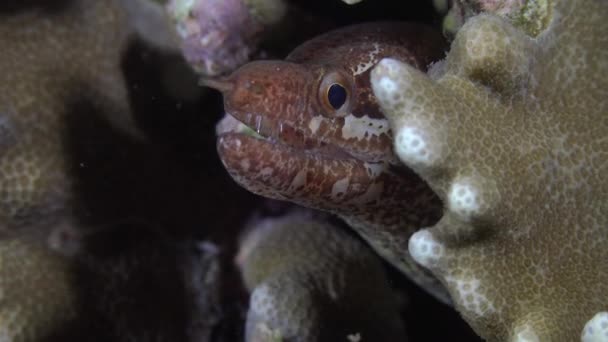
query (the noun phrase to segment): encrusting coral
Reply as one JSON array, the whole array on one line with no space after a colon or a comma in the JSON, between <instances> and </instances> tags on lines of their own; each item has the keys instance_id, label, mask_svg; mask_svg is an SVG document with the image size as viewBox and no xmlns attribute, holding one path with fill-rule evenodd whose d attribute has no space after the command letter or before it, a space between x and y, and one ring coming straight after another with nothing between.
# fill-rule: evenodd
<instances>
[{"instance_id":1,"label":"encrusting coral","mask_svg":"<svg viewBox=\"0 0 608 342\"><path fill-rule=\"evenodd\" d=\"M441 198L445 206L444 216L436 225L418 231L409 240L409 251L416 260L435 274L448 289L458 310L480 336L491 341L570 341L597 336L608 305L608 94L608 2L592 0L567 1L552 1L547 28L533 38L500 16L482 14L471 18L458 32L446 60L434 66L428 75L395 59L385 59L376 66L371 76L374 92L391 124L396 152L400 159L423 178Z\"/></svg>"},{"instance_id":2,"label":"encrusting coral","mask_svg":"<svg viewBox=\"0 0 608 342\"><path fill-rule=\"evenodd\" d=\"M50 250L42 244L22 239L2 239L0 243L0 340L15 342L40 341L59 332L58 328L64 327L75 320L77 312L76 305L77 294L74 287L73 278L73 269L69 264L66 257Z\"/></svg>"},{"instance_id":3,"label":"encrusting coral","mask_svg":"<svg viewBox=\"0 0 608 342\"><path fill-rule=\"evenodd\" d=\"M204 244L184 244L177 246L165 240L163 236L135 226L122 226L115 229L99 231L82 239L76 254L67 256L28 236L0 240L0 340L13 342L52 341L209 341L221 315L220 300L219 256L215 248Z\"/></svg>"},{"instance_id":4,"label":"encrusting coral","mask_svg":"<svg viewBox=\"0 0 608 342\"><path fill-rule=\"evenodd\" d=\"M306 212L295 211L282 217L259 219L251 225L242 241L237 259L247 288L252 291L246 327L246 341L259 341L405 341L404 327L399 314L400 300L390 287L380 259L363 243L327 221L327 217L316 217Z\"/></svg>"},{"instance_id":5,"label":"encrusting coral","mask_svg":"<svg viewBox=\"0 0 608 342\"><path fill-rule=\"evenodd\" d=\"M125 55L133 39L143 38L145 42L164 49L173 49L165 34L154 34L167 30L168 25L146 27L135 16L155 14L154 22L160 23L157 11L143 0L64 0L42 1L5 1L0 4L0 68L2 79L0 86L0 341L180 341L209 339L221 314L217 312L221 296L217 293L219 274L217 256L185 243L176 246L164 235L151 233L152 229L132 229L114 222L92 227L75 224L84 214L75 212L73 197L82 199L73 184L81 181L72 171L83 166L73 145L99 147L96 152L108 147L107 140L96 141L104 132L109 138L118 137L132 153L130 142L140 145L142 135L133 121L123 70ZM76 140L73 130L81 129L80 122L90 123L102 133L87 140L87 129L77 132L86 139ZM51 233L48 241L29 231ZM98 165L117 163L100 157ZM112 181L105 179L100 181L102 187ZM25 233L23 227L32 228Z\"/></svg>"},{"instance_id":6,"label":"encrusting coral","mask_svg":"<svg viewBox=\"0 0 608 342\"><path fill-rule=\"evenodd\" d=\"M139 136L131 117L125 84L120 66L122 54L133 31L128 24L128 17L120 1L77 0L79 1L31 2L14 5L0 5L0 68L3 79L0 85L0 217L2 231L34 222L38 225L52 220L65 209L70 197L70 182L66 171L68 160L65 144L67 118L76 107L88 108L77 115L92 115L91 111L99 111L113 124L134 136Z\"/></svg>"}]
</instances>

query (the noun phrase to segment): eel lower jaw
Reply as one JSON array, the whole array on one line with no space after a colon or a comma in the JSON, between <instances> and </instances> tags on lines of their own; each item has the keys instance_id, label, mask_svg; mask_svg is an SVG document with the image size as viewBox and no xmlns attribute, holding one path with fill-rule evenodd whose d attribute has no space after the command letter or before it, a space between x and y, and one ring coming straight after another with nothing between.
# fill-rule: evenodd
<instances>
[{"instance_id":1,"label":"eel lower jaw","mask_svg":"<svg viewBox=\"0 0 608 342\"><path fill-rule=\"evenodd\" d=\"M303 149L269 138L260 137L245 130L236 119L228 117L219 123L216 129L218 135L217 148L221 161L233 179L247 190L262 196L280 200L286 200L307 207L338 213L352 210L353 206L362 207L371 203L379 203L383 195L384 184L387 180L388 163L369 163L353 157L342 151L329 150L325 147Z\"/></svg>"}]
</instances>

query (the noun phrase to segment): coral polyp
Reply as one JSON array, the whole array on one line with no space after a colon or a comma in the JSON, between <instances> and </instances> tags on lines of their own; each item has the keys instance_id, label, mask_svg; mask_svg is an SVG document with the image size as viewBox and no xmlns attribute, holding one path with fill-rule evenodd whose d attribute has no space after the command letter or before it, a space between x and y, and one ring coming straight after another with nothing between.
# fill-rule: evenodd
<instances>
[{"instance_id":1,"label":"coral polyp","mask_svg":"<svg viewBox=\"0 0 608 342\"><path fill-rule=\"evenodd\" d=\"M494 341L573 341L579 339L584 326L597 314L608 309L608 92L608 52L608 3L601 1L560 1L553 4L551 20L545 30L533 38L500 16L481 14L470 19L458 32L446 60L434 66L428 75L395 59L383 59L371 73L373 91L390 122L394 137L394 148L400 160L422 177L444 202L445 210L440 222L414 233L409 242L409 250L414 259L427 268L448 288L456 307L481 337Z\"/></svg>"}]
</instances>

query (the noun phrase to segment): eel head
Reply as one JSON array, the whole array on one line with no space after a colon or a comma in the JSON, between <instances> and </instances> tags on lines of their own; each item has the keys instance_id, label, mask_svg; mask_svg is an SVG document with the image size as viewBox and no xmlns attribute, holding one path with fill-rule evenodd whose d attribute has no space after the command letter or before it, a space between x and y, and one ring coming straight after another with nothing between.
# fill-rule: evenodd
<instances>
[{"instance_id":1,"label":"eel head","mask_svg":"<svg viewBox=\"0 0 608 342\"><path fill-rule=\"evenodd\" d=\"M235 180L249 190L262 196L294 202L301 205L333 212L342 216L367 215L376 207L391 208L390 198L395 206L403 206L403 200L415 196L412 191L424 188L425 198L433 197L431 192L418 177L399 163L393 152L392 136L387 119L383 115L372 92L369 75L371 68L383 57L396 56L422 69L443 55L442 38L433 31L409 24L392 24L359 25L329 33L304 44L291 53L285 61L256 61L245 65L223 79L204 80L203 84L220 90L224 96L224 105L227 116L218 126L218 151L225 166ZM397 215L392 210L388 217ZM392 33L396 38L389 42ZM440 43L433 46L429 42Z\"/></svg>"}]
</instances>

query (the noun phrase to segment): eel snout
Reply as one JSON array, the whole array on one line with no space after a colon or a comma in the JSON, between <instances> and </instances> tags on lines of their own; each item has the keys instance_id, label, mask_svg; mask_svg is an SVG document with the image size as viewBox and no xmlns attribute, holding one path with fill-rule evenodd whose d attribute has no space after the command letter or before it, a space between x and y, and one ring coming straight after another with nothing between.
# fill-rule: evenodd
<instances>
[{"instance_id":1,"label":"eel snout","mask_svg":"<svg viewBox=\"0 0 608 342\"><path fill-rule=\"evenodd\" d=\"M308 146L315 145L313 141L306 141L299 129L306 118L305 113L310 112L307 97L311 77L305 68L297 64L280 61L256 61L243 66L226 78L216 79L203 79L200 84L219 90L224 95L224 105L226 113L234 117L261 135L296 146Z\"/></svg>"},{"instance_id":2,"label":"eel snout","mask_svg":"<svg viewBox=\"0 0 608 342\"><path fill-rule=\"evenodd\" d=\"M199 85L215 89L219 91L224 94L229 93L234 89L234 83L230 79L210 78L200 78Z\"/></svg>"}]
</instances>

